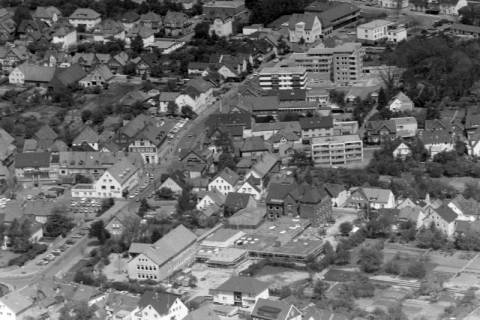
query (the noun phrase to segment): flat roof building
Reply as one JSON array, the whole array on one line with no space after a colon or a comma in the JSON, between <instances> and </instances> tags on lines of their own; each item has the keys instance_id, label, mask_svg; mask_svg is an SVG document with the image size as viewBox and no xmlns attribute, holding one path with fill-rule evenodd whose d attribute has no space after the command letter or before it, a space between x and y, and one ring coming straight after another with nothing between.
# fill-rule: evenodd
<instances>
[{"instance_id":1,"label":"flat roof building","mask_svg":"<svg viewBox=\"0 0 480 320\"><path fill-rule=\"evenodd\" d=\"M312 138L311 149L312 159L316 165L325 165L329 166L344 165L363 161L363 143L359 136L355 134L356 135L348 135L324 137Z\"/></svg>"},{"instance_id":2,"label":"flat roof building","mask_svg":"<svg viewBox=\"0 0 480 320\"><path fill-rule=\"evenodd\" d=\"M283 90L302 89L306 89L307 77L307 72L306 68L302 67L264 67L259 73L259 83L263 90Z\"/></svg>"}]
</instances>

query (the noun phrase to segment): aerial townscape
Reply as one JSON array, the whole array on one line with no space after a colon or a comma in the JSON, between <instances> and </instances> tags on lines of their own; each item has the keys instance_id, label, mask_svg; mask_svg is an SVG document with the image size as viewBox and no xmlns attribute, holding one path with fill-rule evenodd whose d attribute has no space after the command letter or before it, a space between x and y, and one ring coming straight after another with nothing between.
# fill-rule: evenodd
<instances>
[{"instance_id":1,"label":"aerial townscape","mask_svg":"<svg viewBox=\"0 0 480 320\"><path fill-rule=\"evenodd\" d=\"M469 0L0 0L0 320L476 320L480 320L480 1Z\"/></svg>"}]
</instances>

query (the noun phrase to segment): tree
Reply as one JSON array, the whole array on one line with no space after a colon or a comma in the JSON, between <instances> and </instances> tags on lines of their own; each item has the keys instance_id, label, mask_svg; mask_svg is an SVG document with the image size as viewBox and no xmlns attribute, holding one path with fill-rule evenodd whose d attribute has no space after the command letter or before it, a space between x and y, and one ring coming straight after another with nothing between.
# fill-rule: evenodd
<instances>
[{"instance_id":1,"label":"tree","mask_svg":"<svg viewBox=\"0 0 480 320\"><path fill-rule=\"evenodd\" d=\"M86 109L87 110L83 110L81 114L82 121L85 122L89 120L92 114L92 112L90 110Z\"/></svg>"},{"instance_id":2,"label":"tree","mask_svg":"<svg viewBox=\"0 0 480 320\"><path fill-rule=\"evenodd\" d=\"M323 299L325 296L325 294L329 287L328 283L325 282L321 280L317 280L315 283L313 290L314 297L312 298L319 300Z\"/></svg>"},{"instance_id":3,"label":"tree","mask_svg":"<svg viewBox=\"0 0 480 320\"><path fill-rule=\"evenodd\" d=\"M196 114L195 113L191 107L187 105L183 106L182 105L181 111L182 115L187 118L192 119L194 118Z\"/></svg>"},{"instance_id":4,"label":"tree","mask_svg":"<svg viewBox=\"0 0 480 320\"><path fill-rule=\"evenodd\" d=\"M387 98L385 91L383 87L381 87L379 91L378 96L377 108L379 111L384 108L387 104L388 101Z\"/></svg>"},{"instance_id":5,"label":"tree","mask_svg":"<svg viewBox=\"0 0 480 320\"><path fill-rule=\"evenodd\" d=\"M421 279L425 277L426 273L426 270L425 265L423 261L412 261L408 267L406 272L405 275L409 277Z\"/></svg>"},{"instance_id":6,"label":"tree","mask_svg":"<svg viewBox=\"0 0 480 320\"><path fill-rule=\"evenodd\" d=\"M173 116L177 115L178 109L178 107L176 103L172 101L169 101L167 105L167 115L169 115Z\"/></svg>"},{"instance_id":7,"label":"tree","mask_svg":"<svg viewBox=\"0 0 480 320\"><path fill-rule=\"evenodd\" d=\"M110 233L105 228L105 226L103 220L99 220L91 224L89 231L89 237L96 237L98 240L100 244L104 244L107 239L110 238Z\"/></svg>"},{"instance_id":8,"label":"tree","mask_svg":"<svg viewBox=\"0 0 480 320\"><path fill-rule=\"evenodd\" d=\"M344 265L349 263L350 261L350 253L346 246L343 242L340 242L337 246L335 257L335 264L338 265Z\"/></svg>"},{"instance_id":9,"label":"tree","mask_svg":"<svg viewBox=\"0 0 480 320\"><path fill-rule=\"evenodd\" d=\"M63 320L91 320L95 319L95 312L93 307L89 307L86 301L75 302L77 301L72 301L66 303L60 310L60 318Z\"/></svg>"},{"instance_id":10,"label":"tree","mask_svg":"<svg viewBox=\"0 0 480 320\"><path fill-rule=\"evenodd\" d=\"M164 187L163 187L156 192L156 196L160 198L160 199L164 199L168 200L173 198L174 194L174 193L170 188Z\"/></svg>"},{"instance_id":11,"label":"tree","mask_svg":"<svg viewBox=\"0 0 480 320\"><path fill-rule=\"evenodd\" d=\"M339 225L339 229L340 233L344 236L348 236L352 230L353 228L353 226L351 222L345 221L347 222L344 222Z\"/></svg>"},{"instance_id":12,"label":"tree","mask_svg":"<svg viewBox=\"0 0 480 320\"><path fill-rule=\"evenodd\" d=\"M331 90L329 94L329 98L331 102L341 107L345 106L345 91Z\"/></svg>"},{"instance_id":13,"label":"tree","mask_svg":"<svg viewBox=\"0 0 480 320\"><path fill-rule=\"evenodd\" d=\"M369 273L375 272L379 270L383 260L383 255L382 251L375 247L362 247L359 252L359 258L358 263L362 271Z\"/></svg>"},{"instance_id":14,"label":"tree","mask_svg":"<svg viewBox=\"0 0 480 320\"><path fill-rule=\"evenodd\" d=\"M32 20L32 17L29 10L26 6L20 5L16 7L13 18L14 22L18 29L18 27L23 20Z\"/></svg>"},{"instance_id":15,"label":"tree","mask_svg":"<svg viewBox=\"0 0 480 320\"><path fill-rule=\"evenodd\" d=\"M137 35L131 42L131 49L137 54L141 53L143 51L144 47L143 41L142 37L138 34Z\"/></svg>"},{"instance_id":16,"label":"tree","mask_svg":"<svg viewBox=\"0 0 480 320\"><path fill-rule=\"evenodd\" d=\"M304 152L294 151L289 162L290 165L295 166L300 169L304 169L308 167L313 167L313 161L311 157L307 156Z\"/></svg>"},{"instance_id":17,"label":"tree","mask_svg":"<svg viewBox=\"0 0 480 320\"><path fill-rule=\"evenodd\" d=\"M197 24L194 29L194 38L197 39L209 39L210 37L210 24L207 22L201 22Z\"/></svg>"},{"instance_id":18,"label":"tree","mask_svg":"<svg viewBox=\"0 0 480 320\"><path fill-rule=\"evenodd\" d=\"M352 293L355 298L362 298L375 296L374 295L375 288L373 284L367 276L360 274L349 284L349 287Z\"/></svg>"},{"instance_id":19,"label":"tree","mask_svg":"<svg viewBox=\"0 0 480 320\"><path fill-rule=\"evenodd\" d=\"M219 156L218 167L219 172L225 168L229 168L233 170L237 169L236 168L236 163L235 159L231 153L227 152L221 152L223 153Z\"/></svg>"},{"instance_id":20,"label":"tree","mask_svg":"<svg viewBox=\"0 0 480 320\"><path fill-rule=\"evenodd\" d=\"M140 205L137 213L142 219L148 211L149 209L150 211L150 206L145 198L142 198L140 202Z\"/></svg>"},{"instance_id":21,"label":"tree","mask_svg":"<svg viewBox=\"0 0 480 320\"><path fill-rule=\"evenodd\" d=\"M51 237L56 237L60 235L65 237L68 232L73 228L74 224L71 218L66 215L66 208L57 207L52 210L52 214L48 217L46 222L44 226L44 231L46 236Z\"/></svg>"},{"instance_id":22,"label":"tree","mask_svg":"<svg viewBox=\"0 0 480 320\"><path fill-rule=\"evenodd\" d=\"M446 235L436 228L433 222L429 228L422 227L417 234L416 239L418 247L423 248L431 248L437 250L444 247L447 243L447 239Z\"/></svg>"}]
</instances>

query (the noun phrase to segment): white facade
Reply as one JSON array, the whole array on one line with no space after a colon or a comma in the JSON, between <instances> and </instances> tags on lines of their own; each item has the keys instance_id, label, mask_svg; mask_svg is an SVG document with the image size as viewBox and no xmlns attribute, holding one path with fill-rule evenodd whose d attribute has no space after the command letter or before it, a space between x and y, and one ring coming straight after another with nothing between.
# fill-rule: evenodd
<instances>
[{"instance_id":1,"label":"white facade","mask_svg":"<svg viewBox=\"0 0 480 320\"><path fill-rule=\"evenodd\" d=\"M118 181L112 176L108 170L103 173L103 175L92 185L77 185L73 187L71 191L72 197L101 198L122 198L123 191L129 191L139 184L139 179L138 172L133 173L127 180L122 183Z\"/></svg>"},{"instance_id":2,"label":"white facade","mask_svg":"<svg viewBox=\"0 0 480 320\"><path fill-rule=\"evenodd\" d=\"M194 112L199 113L196 111L198 111L203 107L213 102L213 88L212 88L207 91L202 93L198 96L197 97L193 97L187 94L181 94L176 100L176 102L180 109L184 106L190 106Z\"/></svg>"},{"instance_id":3,"label":"white facade","mask_svg":"<svg viewBox=\"0 0 480 320\"><path fill-rule=\"evenodd\" d=\"M423 221L423 226L426 228L431 227L429 226L433 223L434 224L436 228L443 232L447 237L451 237L454 235L455 231L455 220L451 222L449 222L443 219L433 208L429 207L427 207L426 212L427 210L427 215Z\"/></svg>"},{"instance_id":4,"label":"white facade","mask_svg":"<svg viewBox=\"0 0 480 320\"><path fill-rule=\"evenodd\" d=\"M388 27L394 23L386 20L375 20L358 26L357 27L357 39L367 41L377 41L387 39L388 35Z\"/></svg>"},{"instance_id":5,"label":"white facade","mask_svg":"<svg viewBox=\"0 0 480 320\"><path fill-rule=\"evenodd\" d=\"M181 194L183 190L182 187L177 184L173 179L169 177L162 183L158 189L167 188L171 190L176 194Z\"/></svg>"},{"instance_id":6,"label":"white facade","mask_svg":"<svg viewBox=\"0 0 480 320\"><path fill-rule=\"evenodd\" d=\"M236 295L235 297L234 292L229 292L215 291L213 295L213 302L224 305L240 305L246 308L253 308L256 303L260 299L269 299L269 292L268 288L256 295L252 295L244 293L235 293Z\"/></svg>"},{"instance_id":7,"label":"white facade","mask_svg":"<svg viewBox=\"0 0 480 320\"><path fill-rule=\"evenodd\" d=\"M241 193L249 194L253 196L255 200L260 200L261 198L262 193L260 189L259 191L259 188L252 185L247 181L245 181L245 182L241 184L236 192Z\"/></svg>"},{"instance_id":8,"label":"white facade","mask_svg":"<svg viewBox=\"0 0 480 320\"><path fill-rule=\"evenodd\" d=\"M407 39L407 30L405 27L401 26L393 26L389 28L388 27L387 37L387 41L395 43L397 43Z\"/></svg>"},{"instance_id":9,"label":"white facade","mask_svg":"<svg viewBox=\"0 0 480 320\"><path fill-rule=\"evenodd\" d=\"M138 320L180 320L184 318L188 315L188 309L178 297L172 305L171 305L167 314L160 314L155 308L150 305L148 305L141 309L138 307L133 311L134 317L133 319Z\"/></svg>"},{"instance_id":10,"label":"white facade","mask_svg":"<svg viewBox=\"0 0 480 320\"><path fill-rule=\"evenodd\" d=\"M77 28L82 25L86 26L85 27L85 30L92 30L95 26L101 22L101 17L99 17L95 19L84 19L70 18L68 22L76 28Z\"/></svg>"},{"instance_id":11,"label":"white facade","mask_svg":"<svg viewBox=\"0 0 480 320\"><path fill-rule=\"evenodd\" d=\"M24 84L25 80L25 76L21 70L17 67L16 68L12 70L12 71L9 75L9 83L12 84Z\"/></svg>"},{"instance_id":12,"label":"white facade","mask_svg":"<svg viewBox=\"0 0 480 320\"><path fill-rule=\"evenodd\" d=\"M409 0L380 0L379 2L381 7L392 9L403 9L408 7L409 5Z\"/></svg>"},{"instance_id":13,"label":"white facade","mask_svg":"<svg viewBox=\"0 0 480 320\"><path fill-rule=\"evenodd\" d=\"M208 188L209 191L212 191L216 190L225 195L226 195L231 192L235 192L235 186L226 181L220 176L219 176L209 183Z\"/></svg>"},{"instance_id":14,"label":"white facade","mask_svg":"<svg viewBox=\"0 0 480 320\"><path fill-rule=\"evenodd\" d=\"M432 158L439 153L444 152L453 151L454 149L454 144L451 142L446 143L442 142L438 142L440 143L429 143L425 144L425 148L429 153L431 158Z\"/></svg>"},{"instance_id":15,"label":"white facade","mask_svg":"<svg viewBox=\"0 0 480 320\"><path fill-rule=\"evenodd\" d=\"M77 31L75 30L70 30L69 32L63 35L53 35L52 42L54 44L62 44L62 49L67 49L77 43Z\"/></svg>"},{"instance_id":16,"label":"white facade","mask_svg":"<svg viewBox=\"0 0 480 320\"><path fill-rule=\"evenodd\" d=\"M305 22L301 21L296 23L293 30L291 28L289 31L289 41L294 43L298 42L302 39L307 43L312 43L321 38L322 32L322 25L318 17L315 17L312 25L311 29L308 29Z\"/></svg>"},{"instance_id":17,"label":"white facade","mask_svg":"<svg viewBox=\"0 0 480 320\"><path fill-rule=\"evenodd\" d=\"M231 18L228 18L224 20L217 18L216 19L215 18L210 26L209 33L211 34L215 33L217 36L222 37L226 37L230 36L233 32L233 22Z\"/></svg>"},{"instance_id":18,"label":"white facade","mask_svg":"<svg viewBox=\"0 0 480 320\"><path fill-rule=\"evenodd\" d=\"M15 312L11 310L8 306L1 301L0 302L0 319L5 320L17 320L17 316Z\"/></svg>"},{"instance_id":19,"label":"white facade","mask_svg":"<svg viewBox=\"0 0 480 320\"><path fill-rule=\"evenodd\" d=\"M402 142L393 152L393 157L396 158L404 159L409 156L410 156L412 152L409 146Z\"/></svg>"},{"instance_id":20,"label":"white facade","mask_svg":"<svg viewBox=\"0 0 480 320\"><path fill-rule=\"evenodd\" d=\"M216 203L208 193L203 196L203 198L197 203L196 208L196 209L201 211L210 206L215 204Z\"/></svg>"},{"instance_id":21,"label":"white facade","mask_svg":"<svg viewBox=\"0 0 480 320\"><path fill-rule=\"evenodd\" d=\"M133 141L128 147L129 152L135 152L140 153L145 164L158 164L160 160L159 159L159 148L153 143L147 139L140 139Z\"/></svg>"}]
</instances>

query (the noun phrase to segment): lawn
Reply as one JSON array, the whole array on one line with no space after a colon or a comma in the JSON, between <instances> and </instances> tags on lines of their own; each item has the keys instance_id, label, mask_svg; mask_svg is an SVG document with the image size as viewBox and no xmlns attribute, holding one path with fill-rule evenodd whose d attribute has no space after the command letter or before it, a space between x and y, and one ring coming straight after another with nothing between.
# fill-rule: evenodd
<instances>
[{"instance_id":1,"label":"lawn","mask_svg":"<svg viewBox=\"0 0 480 320\"><path fill-rule=\"evenodd\" d=\"M326 272L324 276L324 280L328 281L337 282L345 282L352 281L357 277L359 273L354 271L350 271L338 269L331 269Z\"/></svg>"}]
</instances>

